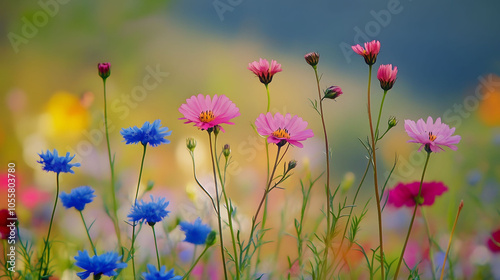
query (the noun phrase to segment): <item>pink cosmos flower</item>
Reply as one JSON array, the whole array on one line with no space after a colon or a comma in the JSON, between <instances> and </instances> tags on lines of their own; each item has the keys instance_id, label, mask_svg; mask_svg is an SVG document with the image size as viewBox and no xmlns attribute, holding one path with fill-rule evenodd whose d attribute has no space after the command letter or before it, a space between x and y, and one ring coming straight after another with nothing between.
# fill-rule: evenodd
<instances>
[{"instance_id":1,"label":"pink cosmos flower","mask_svg":"<svg viewBox=\"0 0 500 280\"><path fill-rule=\"evenodd\" d=\"M491 252L496 253L500 253L500 246L497 244L500 244L500 229L497 230L491 234L491 238L488 239L487 244L487 245ZM493 241L494 239L495 241L495 242Z\"/></svg>"},{"instance_id":2,"label":"pink cosmos flower","mask_svg":"<svg viewBox=\"0 0 500 280\"><path fill-rule=\"evenodd\" d=\"M419 199L418 195L420 186L420 181L416 181L409 184L399 183L396 187L389 191L388 203L393 205L398 208L404 206L413 207L418 200L419 205L431 205L434 203L436 196L441 195L449 189L441 182L423 182L421 191Z\"/></svg>"},{"instance_id":3,"label":"pink cosmos flower","mask_svg":"<svg viewBox=\"0 0 500 280\"><path fill-rule=\"evenodd\" d=\"M229 121L240 115L239 109L235 105L229 98L223 95L219 96L215 94L212 100L209 95L205 96L199 94L186 100L186 103L181 105L178 111L184 115L184 118L178 118L188 120L184 123L191 123L203 130L206 130L218 126L223 131L225 130L219 124L235 124Z\"/></svg>"},{"instance_id":4,"label":"pink cosmos flower","mask_svg":"<svg viewBox=\"0 0 500 280\"><path fill-rule=\"evenodd\" d=\"M410 143L420 143L421 145L418 151L421 151L424 146L427 152L436 152L445 151L441 146L446 146L453 150L457 150L456 144L460 142L462 136L456 135L451 135L455 132L455 128L450 129L448 125L441 123L441 119L437 118L435 123L433 123L433 118L429 116L426 123L420 118L416 123L411 120L405 120L405 129L408 135L413 139L407 141Z\"/></svg>"},{"instance_id":5,"label":"pink cosmos flower","mask_svg":"<svg viewBox=\"0 0 500 280\"><path fill-rule=\"evenodd\" d=\"M255 124L257 128L257 132L262 135L268 136L267 142L276 144L281 147L288 142L290 144L302 148L303 144L299 141L303 141L314 136L314 135L311 129L306 129L308 123L301 118L297 116L292 117L289 113L284 116L277 112L273 117L269 111L266 115L262 114L257 118Z\"/></svg>"},{"instance_id":6,"label":"pink cosmos flower","mask_svg":"<svg viewBox=\"0 0 500 280\"><path fill-rule=\"evenodd\" d=\"M354 46L352 46L353 51L360 55L364 57L365 61L368 65L373 65L376 61L377 56L380 50L380 42L375 40L372 40L374 41L364 43L364 48L362 47L358 44Z\"/></svg>"},{"instance_id":7,"label":"pink cosmos flower","mask_svg":"<svg viewBox=\"0 0 500 280\"><path fill-rule=\"evenodd\" d=\"M266 85L270 83L272 81L273 75L277 73L282 71L281 66L282 65L278 63L274 60L271 60L271 65L269 65L269 62L265 59L259 58L259 62L255 61L251 63L249 63L248 69L258 76L261 82L262 83Z\"/></svg>"},{"instance_id":8,"label":"pink cosmos flower","mask_svg":"<svg viewBox=\"0 0 500 280\"><path fill-rule=\"evenodd\" d=\"M377 78L379 79L381 88L386 91L390 90L393 86L395 82L398 71L398 67L394 67L394 69L392 69L392 64L387 64L389 65L380 65L377 74Z\"/></svg>"}]
</instances>

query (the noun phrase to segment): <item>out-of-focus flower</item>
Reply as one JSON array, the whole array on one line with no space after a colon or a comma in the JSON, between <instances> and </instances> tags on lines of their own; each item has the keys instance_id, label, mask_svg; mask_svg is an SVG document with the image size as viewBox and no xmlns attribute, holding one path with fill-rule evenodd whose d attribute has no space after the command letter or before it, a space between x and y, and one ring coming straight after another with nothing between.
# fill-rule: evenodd
<instances>
[{"instance_id":1,"label":"out-of-focus flower","mask_svg":"<svg viewBox=\"0 0 500 280\"><path fill-rule=\"evenodd\" d=\"M0 239L6 239L9 237L11 230L10 226L12 222L16 222L16 220L15 220L17 217L14 211L10 211L7 209L1 209L0 212ZM8 219L13 217L13 220Z\"/></svg>"},{"instance_id":2,"label":"out-of-focus flower","mask_svg":"<svg viewBox=\"0 0 500 280\"><path fill-rule=\"evenodd\" d=\"M500 89L498 86L498 81L500 81L500 77L493 74L488 74L492 76L479 83L482 90L478 111L479 118L487 125L492 127L496 127L500 125L500 110L497 109L500 108Z\"/></svg>"},{"instance_id":3,"label":"out-of-focus flower","mask_svg":"<svg viewBox=\"0 0 500 280\"><path fill-rule=\"evenodd\" d=\"M101 255L96 255L92 257L89 257L88 253L85 249L84 251L79 251L77 256L73 257L76 261L75 265L85 270L76 274L82 279L86 279L92 274L94 275L94 279L99 279L103 275L111 277L117 275L116 269L128 267L126 263L120 263L121 257L117 253L113 252L108 252Z\"/></svg>"},{"instance_id":4,"label":"out-of-focus flower","mask_svg":"<svg viewBox=\"0 0 500 280\"><path fill-rule=\"evenodd\" d=\"M94 189L88 186L83 186L72 189L70 194L63 192L58 196L60 197L64 207L68 209L72 207L79 211L83 211L87 203L93 202L93 198L97 195L94 195Z\"/></svg>"},{"instance_id":5,"label":"out-of-focus flower","mask_svg":"<svg viewBox=\"0 0 500 280\"><path fill-rule=\"evenodd\" d=\"M398 69L397 67L392 68L392 64L387 64L389 65L380 65L377 73L377 77L380 82L380 85L382 89L386 91L390 90L393 86L395 82L397 77Z\"/></svg>"},{"instance_id":6,"label":"out-of-focus flower","mask_svg":"<svg viewBox=\"0 0 500 280\"><path fill-rule=\"evenodd\" d=\"M322 99L328 98L329 99L335 99L339 96L343 94L343 93L340 87L338 86L330 86L325 90L324 95Z\"/></svg>"},{"instance_id":7,"label":"out-of-focus flower","mask_svg":"<svg viewBox=\"0 0 500 280\"><path fill-rule=\"evenodd\" d=\"M171 135L172 131L168 131L168 127L161 127L161 120L155 120L152 124L147 121L144 124L140 129L136 126L125 129L123 127L120 132L122 135L126 144L132 144L141 143L143 146L148 144L154 147L163 144L167 144L171 142L164 137Z\"/></svg>"},{"instance_id":8,"label":"out-of-focus flower","mask_svg":"<svg viewBox=\"0 0 500 280\"><path fill-rule=\"evenodd\" d=\"M209 95L205 96L199 94L186 100L186 103L180 106L179 111L184 117L178 119L183 119L188 120L184 123L192 123L200 129L205 130L218 126L223 131L224 131L220 124L234 124L230 120L240 115L238 107L227 97L223 95L219 96L215 94L212 100Z\"/></svg>"},{"instance_id":9,"label":"out-of-focus flower","mask_svg":"<svg viewBox=\"0 0 500 280\"><path fill-rule=\"evenodd\" d=\"M360 55L364 57L365 61L368 65L373 65L376 61L377 56L380 51L380 42L375 40L372 40L374 41L364 43L364 48L359 45L359 44L352 46L353 51Z\"/></svg>"},{"instance_id":10,"label":"out-of-focus flower","mask_svg":"<svg viewBox=\"0 0 500 280\"><path fill-rule=\"evenodd\" d=\"M151 202L147 202L147 203L142 200L138 202L133 206L129 215L128 214L129 221L135 222L142 221L146 221L151 227L156 223L161 221L164 217L168 216L169 211L165 210L170 203L163 197L159 198L156 202L151 194Z\"/></svg>"},{"instance_id":11,"label":"out-of-focus flower","mask_svg":"<svg viewBox=\"0 0 500 280\"><path fill-rule=\"evenodd\" d=\"M259 62L255 61L251 63L249 63L248 69L258 76L260 81L264 84L267 85L271 82L274 75L275 74L282 71L281 66L282 65L278 63L274 60L271 60L271 64L265 59L259 58Z\"/></svg>"},{"instance_id":12,"label":"out-of-focus flower","mask_svg":"<svg viewBox=\"0 0 500 280\"><path fill-rule=\"evenodd\" d=\"M52 154L48 149L46 153L39 153L40 159L38 163L42 164L42 169L47 172L51 171L59 174L60 172L67 173L74 173L74 171L70 169L73 167L79 167L81 163L70 164L71 160L75 157L75 155L71 156L69 152L63 157L59 157L57 150L54 149Z\"/></svg>"},{"instance_id":13,"label":"out-of-focus flower","mask_svg":"<svg viewBox=\"0 0 500 280\"><path fill-rule=\"evenodd\" d=\"M147 263L148 272L141 273L144 278L144 280L180 280L183 278L180 276L176 276L174 273L174 269L167 271L165 266L162 266L159 271L154 265L148 264Z\"/></svg>"},{"instance_id":14,"label":"out-of-focus flower","mask_svg":"<svg viewBox=\"0 0 500 280\"><path fill-rule=\"evenodd\" d=\"M179 224L181 228L181 230L185 232L185 237L184 241L197 245L200 245L205 244L208 235L211 231L210 225L202 224L201 218L197 218L193 224L189 223L185 221L180 222Z\"/></svg>"},{"instance_id":15,"label":"out-of-focus flower","mask_svg":"<svg viewBox=\"0 0 500 280\"><path fill-rule=\"evenodd\" d=\"M452 135L455 131L454 127L450 129L447 124L441 123L441 119L437 118L434 124L432 117L429 116L426 123L423 119L419 119L416 123L411 120L405 120L405 129L408 135L413 139L407 141L410 143L417 143L422 144L417 151L421 151L425 147L427 152L436 152L445 151L441 146L446 146L453 150L457 150L456 144L460 142L462 136L456 135Z\"/></svg>"},{"instance_id":16,"label":"out-of-focus flower","mask_svg":"<svg viewBox=\"0 0 500 280\"><path fill-rule=\"evenodd\" d=\"M490 238L488 239L487 244L487 245L491 252L496 253L500 253L500 228L492 233Z\"/></svg>"},{"instance_id":17,"label":"out-of-focus flower","mask_svg":"<svg viewBox=\"0 0 500 280\"><path fill-rule=\"evenodd\" d=\"M98 63L98 73L100 77L104 80L110 76L110 63Z\"/></svg>"},{"instance_id":18,"label":"out-of-focus flower","mask_svg":"<svg viewBox=\"0 0 500 280\"><path fill-rule=\"evenodd\" d=\"M420 196L419 198L418 196L420 185L419 180L414 182L405 184L406 183L400 183L395 187L389 191L388 203L398 208L404 206L413 207L417 201L421 205L432 205L434 202L436 197L442 194L449 189L441 182L424 182L423 181Z\"/></svg>"},{"instance_id":19,"label":"out-of-focus flower","mask_svg":"<svg viewBox=\"0 0 500 280\"><path fill-rule=\"evenodd\" d=\"M279 146L282 146L287 143L302 148L303 144L300 142L314 136L312 130L307 128L308 123L301 118L297 116L292 117L289 113L284 116L277 112L274 116L268 112L266 115L262 114L257 118L255 124L257 128L257 132L262 135L267 136L267 140L269 143L273 143Z\"/></svg>"},{"instance_id":20,"label":"out-of-focus flower","mask_svg":"<svg viewBox=\"0 0 500 280\"><path fill-rule=\"evenodd\" d=\"M319 62L319 57L320 57L319 53L315 52L310 52L312 53L307 53L304 57L307 63L313 67L315 67Z\"/></svg>"},{"instance_id":21,"label":"out-of-focus flower","mask_svg":"<svg viewBox=\"0 0 500 280\"><path fill-rule=\"evenodd\" d=\"M40 130L42 133L59 141L64 140L73 140L82 136L82 131L86 131L88 129L91 119L90 113L78 95L63 91L58 91L50 98L46 106L46 112L40 120Z\"/></svg>"}]
</instances>

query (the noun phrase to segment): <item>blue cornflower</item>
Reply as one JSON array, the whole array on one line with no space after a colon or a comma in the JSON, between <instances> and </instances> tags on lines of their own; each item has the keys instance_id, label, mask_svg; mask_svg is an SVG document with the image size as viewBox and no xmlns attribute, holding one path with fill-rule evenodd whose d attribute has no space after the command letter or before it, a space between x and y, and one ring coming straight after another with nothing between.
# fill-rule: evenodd
<instances>
[{"instance_id":1,"label":"blue cornflower","mask_svg":"<svg viewBox=\"0 0 500 280\"><path fill-rule=\"evenodd\" d=\"M168 127L159 128L161 125L160 120L155 120L151 125L147 120L144 124L141 129L136 126L126 129L122 128L121 133L125 140L126 144L135 144L140 142L143 146L144 145L148 144L154 147L165 143L166 144L171 142L163 137L171 135L172 131L168 131Z\"/></svg>"},{"instance_id":2,"label":"blue cornflower","mask_svg":"<svg viewBox=\"0 0 500 280\"><path fill-rule=\"evenodd\" d=\"M151 194L151 202L146 203L142 200L138 202L132 207L131 212L127 217L130 219L128 220L134 222L142 221L146 221L152 227L156 222L160 222L165 216L168 216L169 211L165 210L169 203L167 200L165 203L165 198L163 197L157 199L159 200L155 202L153 197Z\"/></svg>"},{"instance_id":3,"label":"blue cornflower","mask_svg":"<svg viewBox=\"0 0 500 280\"><path fill-rule=\"evenodd\" d=\"M97 195L94 195L94 189L88 186L83 186L72 189L70 194L63 192L58 196L60 197L64 207L68 209L72 207L81 212L85 207L85 205L93 201L93 198Z\"/></svg>"},{"instance_id":4,"label":"blue cornflower","mask_svg":"<svg viewBox=\"0 0 500 280\"><path fill-rule=\"evenodd\" d=\"M81 163L76 163L72 164L68 163L75 157L75 155L71 156L69 152L67 153L65 157L59 157L57 150L54 150L52 154L48 149L46 153L44 153L39 154L40 158L37 162L43 165L42 169L47 172L51 171L58 174L61 172L68 173L73 173L75 172L70 168L74 167L79 167Z\"/></svg>"},{"instance_id":5,"label":"blue cornflower","mask_svg":"<svg viewBox=\"0 0 500 280\"><path fill-rule=\"evenodd\" d=\"M184 221L179 223L180 227L181 225L181 230L185 232L185 241L196 245L200 245L205 244L208 235L211 231L211 230L210 226L201 223L201 219L197 218L193 224Z\"/></svg>"},{"instance_id":6,"label":"blue cornflower","mask_svg":"<svg viewBox=\"0 0 500 280\"><path fill-rule=\"evenodd\" d=\"M144 278L144 280L180 280L183 278L180 276L176 276L174 273L174 269L169 270L167 273L166 268L167 267L163 266L161 268L159 272L157 269L154 265L148 264L147 265L147 266L149 273L144 272L142 275Z\"/></svg>"},{"instance_id":7,"label":"blue cornflower","mask_svg":"<svg viewBox=\"0 0 500 280\"><path fill-rule=\"evenodd\" d=\"M121 257L117 253L113 252L108 252L101 255L96 255L92 257L89 257L88 253L85 249L84 251L79 251L77 256L73 257L76 261L75 265L87 271L76 273L82 279L86 279L92 274L94 275L94 279L99 279L102 275L109 276L113 276L117 275L116 269L128 267L126 263L120 263Z\"/></svg>"}]
</instances>

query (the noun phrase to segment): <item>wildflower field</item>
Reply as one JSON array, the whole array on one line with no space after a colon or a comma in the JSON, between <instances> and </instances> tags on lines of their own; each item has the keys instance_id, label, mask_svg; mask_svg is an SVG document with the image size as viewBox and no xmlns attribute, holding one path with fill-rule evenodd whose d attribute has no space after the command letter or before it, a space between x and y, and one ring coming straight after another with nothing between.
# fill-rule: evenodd
<instances>
[{"instance_id":1,"label":"wildflower field","mask_svg":"<svg viewBox=\"0 0 500 280\"><path fill-rule=\"evenodd\" d=\"M468 36L475 39L495 30L493 12L484 7L459 3L456 11L470 11L470 28L453 27L445 36L432 30L407 32L401 27L422 16L431 2L378 1L355 8L346 3L311 3L322 19L329 13L359 15L359 20L341 23L339 19L321 22L332 24L333 36L328 27L297 31L296 24L312 27L306 20L313 7L288 3L293 20L282 9L285 5L257 3L218 0L204 4L170 1L104 3L43 0L35 3L7 4L1 49L7 63L2 67L0 141L2 164L0 168L0 279L439 279L500 279L500 76L500 55L494 51L500 43L496 37L485 39L492 49L466 42L444 54L442 46ZM440 14L427 13L429 21L437 25L460 20L439 3L435 5ZM262 28L269 19L277 26ZM456 57L460 53L474 50L474 54ZM415 48L415 38L421 38L421 47ZM335 39L315 40L316 35ZM433 38L426 47L423 37ZM282 20L290 25L278 28Z\"/></svg>"}]
</instances>

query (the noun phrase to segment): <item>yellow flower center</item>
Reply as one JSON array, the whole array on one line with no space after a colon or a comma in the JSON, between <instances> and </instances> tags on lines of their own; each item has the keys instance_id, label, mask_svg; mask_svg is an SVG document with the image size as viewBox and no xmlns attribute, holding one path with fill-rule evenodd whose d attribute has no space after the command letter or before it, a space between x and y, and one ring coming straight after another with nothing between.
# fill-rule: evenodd
<instances>
[{"instance_id":1,"label":"yellow flower center","mask_svg":"<svg viewBox=\"0 0 500 280\"><path fill-rule=\"evenodd\" d=\"M429 132L429 139L431 142L435 140L437 137L437 136L432 134L432 132Z\"/></svg>"},{"instance_id":2,"label":"yellow flower center","mask_svg":"<svg viewBox=\"0 0 500 280\"><path fill-rule=\"evenodd\" d=\"M290 138L290 135L287 129L284 129L280 128L278 129L272 133L273 136L277 138L281 138L288 139Z\"/></svg>"},{"instance_id":3,"label":"yellow flower center","mask_svg":"<svg viewBox=\"0 0 500 280\"><path fill-rule=\"evenodd\" d=\"M205 111L201 112L199 117L200 121L207 123L213 120L215 117L212 111L210 110Z\"/></svg>"}]
</instances>

